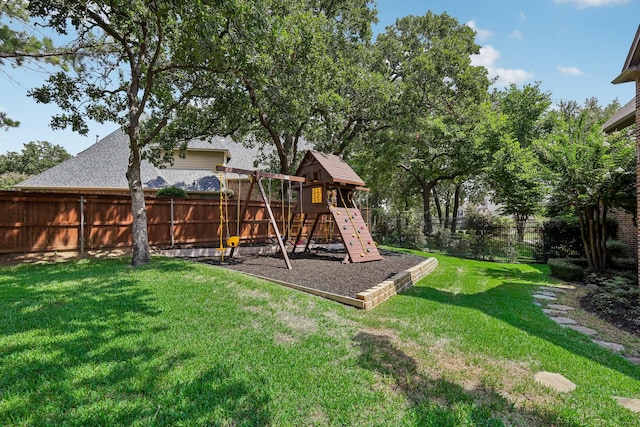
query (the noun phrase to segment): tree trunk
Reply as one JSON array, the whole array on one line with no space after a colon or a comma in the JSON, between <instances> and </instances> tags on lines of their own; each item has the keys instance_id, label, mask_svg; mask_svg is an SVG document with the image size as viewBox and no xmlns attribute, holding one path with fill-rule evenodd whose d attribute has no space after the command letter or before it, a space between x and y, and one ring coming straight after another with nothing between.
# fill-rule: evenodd
<instances>
[{"instance_id":1,"label":"tree trunk","mask_svg":"<svg viewBox=\"0 0 640 427\"><path fill-rule=\"evenodd\" d=\"M515 213L517 214L514 214L516 224L517 240L518 242L522 243L524 240L524 232L528 215Z\"/></svg>"},{"instance_id":2,"label":"tree trunk","mask_svg":"<svg viewBox=\"0 0 640 427\"><path fill-rule=\"evenodd\" d=\"M601 206L589 206L578 210L579 223L581 234L589 270L600 272L606 270L606 224L607 208L603 206L601 211Z\"/></svg>"},{"instance_id":3,"label":"tree trunk","mask_svg":"<svg viewBox=\"0 0 640 427\"><path fill-rule=\"evenodd\" d=\"M444 221L442 209L440 201L437 190L438 189L434 186L432 190L433 197L436 210L438 217L439 225L442 225Z\"/></svg>"},{"instance_id":4,"label":"tree trunk","mask_svg":"<svg viewBox=\"0 0 640 427\"><path fill-rule=\"evenodd\" d=\"M138 266L148 263L150 259L148 240L147 221L144 194L141 179L140 165L141 161L140 150L137 143L137 139L130 138L137 138L137 128L129 132L130 140L130 154L127 172L126 174L129 186L133 219L132 229L133 231L133 247L132 266Z\"/></svg>"},{"instance_id":5,"label":"tree trunk","mask_svg":"<svg viewBox=\"0 0 640 427\"><path fill-rule=\"evenodd\" d=\"M601 264L603 271L607 266L607 255L606 242L608 237L606 231L606 226L608 209L604 204L602 207L601 230L601 238L600 242L601 252Z\"/></svg>"},{"instance_id":6,"label":"tree trunk","mask_svg":"<svg viewBox=\"0 0 640 427\"><path fill-rule=\"evenodd\" d=\"M460 196L461 186L460 184L457 184L455 188L454 195L454 202L452 212L451 234L455 234L457 230L457 218L459 206L459 200Z\"/></svg>"},{"instance_id":7,"label":"tree trunk","mask_svg":"<svg viewBox=\"0 0 640 427\"><path fill-rule=\"evenodd\" d=\"M445 203L444 222L444 227L445 229L449 229L450 225L450 211L451 205L450 201L451 197L450 191L447 191L445 199Z\"/></svg>"},{"instance_id":8,"label":"tree trunk","mask_svg":"<svg viewBox=\"0 0 640 427\"><path fill-rule=\"evenodd\" d=\"M432 220L430 206L431 198L430 200L432 190L435 185L434 181L421 184L422 189L423 207L423 216L424 222L423 229L423 233L427 236L431 235L433 231Z\"/></svg>"},{"instance_id":9,"label":"tree trunk","mask_svg":"<svg viewBox=\"0 0 640 427\"><path fill-rule=\"evenodd\" d=\"M593 271L593 259L590 248L589 241L587 238L587 218L586 220L587 214L586 209L582 208L583 209L578 209L578 213L579 225L580 231L586 258L588 263L588 268Z\"/></svg>"}]
</instances>

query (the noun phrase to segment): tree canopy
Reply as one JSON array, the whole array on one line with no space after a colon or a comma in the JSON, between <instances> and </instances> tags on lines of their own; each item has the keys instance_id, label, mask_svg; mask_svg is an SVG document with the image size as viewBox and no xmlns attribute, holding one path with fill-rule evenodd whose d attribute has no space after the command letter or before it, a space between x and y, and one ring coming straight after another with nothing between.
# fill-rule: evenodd
<instances>
[{"instance_id":1,"label":"tree canopy","mask_svg":"<svg viewBox=\"0 0 640 427\"><path fill-rule=\"evenodd\" d=\"M92 1L63 0L54 2L46 0L33 0L28 3L29 15L40 19L51 28L61 34L71 34L75 37L66 48L75 51L73 66L68 72L61 71L51 75L45 86L33 90L31 94L39 103L57 103L63 112L53 117L51 124L53 128L69 127L82 134L87 132L86 119L118 123L128 136L130 153L127 175L132 203L133 222L133 265L148 263L149 254L144 196L140 172L141 159L153 152L147 148L171 123L174 129L181 129L181 141L202 134L200 124L187 112L198 103L208 84L214 85L219 82L203 78L204 73L224 72L227 52L219 41L227 36L230 19L238 8L249 5L246 1L218 3L156 0L114 0Z\"/></svg>"},{"instance_id":2,"label":"tree canopy","mask_svg":"<svg viewBox=\"0 0 640 427\"><path fill-rule=\"evenodd\" d=\"M524 86L520 88L513 84L503 91L495 91L492 95L495 114L494 119L494 128L488 142L493 146L493 157L485 166L485 177L493 192L493 198L496 203L502 204L502 212L514 216L519 229L519 236L523 237L521 232L525 221L540 211L547 190L540 174L539 159L532 146L533 142L544 135L548 131L545 116L551 104L551 94L542 91L539 83Z\"/></svg>"},{"instance_id":3,"label":"tree canopy","mask_svg":"<svg viewBox=\"0 0 640 427\"><path fill-rule=\"evenodd\" d=\"M429 12L423 17L410 16L400 19L376 39L376 46L381 62L385 65L387 78L397 87L396 103L390 106L393 116L392 125L383 139L373 140L370 146L372 158L384 159L393 167L400 168L405 179L422 195L425 233L431 233L431 194L438 182L452 179L466 174L475 167L479 167L482 157L478 139L474 137L474 130L482 120L483 104L487 99L489 83L486 69L471 65L471 55L479 52L479 46L474 43L475 34L472 29L446 14L439 15Z\"/></svg>"},{"instance_id":4,"label":"tree canopy","mask_svg":"<svg viewBox=\"0 0 640 427\"><path fill-rule=\"evenodd\" d=\"M33 175L38 174L72 157L62 146L53 144L46 141L33 141L26 143L20 153L16 152L9 152L4 155L0 155L0 174L15 173L13 174Z\"/></svg>"},{"instance_id":5,"label":"tree canopy","mask_svg":"<svg viewBox=\"0 0 640 427\"><path fill-rule=\"evenodd\" d=\"M635 144L625 133L619 133L607 138L601 127L619 106L616 102L606 107L599 106L597 99L590 98L581 106L572 101L562 103L558 111L553 113L554 128L540 143L539 149L542 161L546 168L556 201L578 217L583 243L590 270L600 271L606 268L607 254L606 243L607 239L606 220L610 208L624 205L629 195L634 193L635 181Z\"/></svg>"}]
</instances>

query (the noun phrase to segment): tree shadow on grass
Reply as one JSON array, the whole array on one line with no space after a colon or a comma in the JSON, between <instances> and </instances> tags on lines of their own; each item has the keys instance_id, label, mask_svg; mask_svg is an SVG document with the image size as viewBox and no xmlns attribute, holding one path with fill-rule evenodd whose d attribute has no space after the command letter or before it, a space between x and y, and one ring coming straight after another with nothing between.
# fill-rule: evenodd
<instances>
[{"instance_id":1,"label":"tree shadow on grass","mask_svg":"<svg viewBox=\"0 0 640 427\"><path fill-rule=\"evenodd\" d=\"M521 425L550 425L570 427L578 426L558 420L553 413L539 413L516 408L514 405L490 387L482 386L467 390L456 384L441 378L431 378L420 372L417 361L397 347L390 336L361 332L354 338L360 349L359 365L363 368L377 373L392 380L392 390L403 394L408 402L411 421L414 425L429 426L480 425L484 426Z\"/></svg>"},{"instance_id":2,"label":"tree shadow on grass","mask_svg":"<svg viewBox=\"0 0 640 427\"><path fill-rule=\"evenodd\" d=\"M560 326L548 318L531 300L531 295L539 285L552 286L558 282L550 278L544 269L539 268L529 273L502 266L482 268L482 274L502 280L502 284L479 293L472 294L454 293L426 286L416 286L403 294L407 296L422 298L444 304L474 309L507 323L531 335L549 342L574 354L585 358L637 380L640 380L640 367L634 365L608 350L590 342L590 337ZM476 333L479 337L486 332L478 328Z\"/></svg>"},{"instance_id":3,"label":"tree shadow on grass","mask_svg":"<svg viewBox=\"0 0 640 427\"><path fill-rule=\"evenodd\" d=\"M89 261L66 263L61 265L23 266L0 270L0 425L119 425L234 424L241 420L256 420L256 424L267 424L266 397L260 393L260 381L231 380L229 371L214 362L205 369L182 376L176 374L196 356L188 351L172 349L170 344L158 342L156 338L171 327L163 318L152 290L141 286L137 278L122 261L100 261L98 268ZM188 270L194 267L185 263L167 260L144 267L158 273Z\"/></svg>"}]
</instances>

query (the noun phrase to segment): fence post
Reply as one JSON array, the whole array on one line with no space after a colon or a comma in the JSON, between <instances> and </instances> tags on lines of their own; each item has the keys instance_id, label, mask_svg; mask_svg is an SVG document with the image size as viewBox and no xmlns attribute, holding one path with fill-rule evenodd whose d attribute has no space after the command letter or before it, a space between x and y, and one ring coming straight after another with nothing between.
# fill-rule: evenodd
<instances>
[{"instance_id":1,"label":"fence post","mask_svg":"<svg viewBox=\"0 0 640 427\"><path fill-rule=\"evenodd\" d=\"M84 257L85 251L85 211L84 206L85 208L85 203L84 196L81 196L80 199L80 240L80 255Z\"/></svg>"},{"instance_id":2,"label":"fence post","mask_svg":"<svg viewBox=\"0 0 640 427\"><path fill-rule=\"evenodd\" d=\"M171 242L171 246L173 249L175 243L174 220L174 201L172 197L170 200L170 228Z\"/></svg>"}]
</instances>

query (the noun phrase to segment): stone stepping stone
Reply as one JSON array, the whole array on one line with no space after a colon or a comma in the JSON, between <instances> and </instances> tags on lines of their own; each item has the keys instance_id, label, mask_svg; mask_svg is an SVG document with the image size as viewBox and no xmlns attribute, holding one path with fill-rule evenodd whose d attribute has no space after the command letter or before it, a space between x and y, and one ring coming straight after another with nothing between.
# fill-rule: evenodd
<instances>
[{"instance_id":1,"label":"stone stepping stone","mask_svg":"<svg viewBox=\"0 0 640 427\"><path fill-rule=\"evenodd\" d=\"M561 288L545 286L541 286L537 288L544 291L553 292L562 292L562 293L566 292L566 290Z\"/></svg>"},{"instance_id":2,"label":"stone stepping stone","mask_svg":"<svg viewBox=\"0 0 640 427\"><path fill-rule=\"evenodd\" d=\"M564 325L577 325L577 323L575 320L565 317L551 317L549 318L559 324Z\"/></svg>"},{"instance_id":3,"label":"stone stepping stone","mask_svg":"<svg viewBox=\"0 0 640 427\"><path fill-rule=\"evenodd\" d=\"M578 325L568 324L566 324L561 326L566 327L589 336L596 335L598 332L590 328L584 326Z\"/></svg>"},{"instance_id":4,"label":"stone stepping stone","mask_svg":"<svg viewBox=\"0 0 640 427\"><path fill-rule=\"evenodd\" d=\"M538 291L537 293L538 295L542 295L551 297L555 297L557 295L553 292L543 291Z\"/></svg>"},{"instance_id":5,"label":"stone stepping stone","mask_svg":"<svg viewBox=\"0 0 640 427\"><path fill-rule=\"evenodd\" d=\"M566 305L558 304L548 304L548 306L547 307L551 309L558 310L567 311L572 310L575 308Z\"/></svg>"},{"instance_id":6,"label":"stone stepping stone","mask_svg":"<svg viewBox=\"0 0 640 427\"><path fill-rule=\"evenodd\" d=\"M628 357L625 359L632 363L636 365L640 365L640 358L636 357Z\"/></svg>"},{"instance_id":7,"label":"stone stepping stone","mask_svg":"<svg viewBox=\"0 0 640 427\"><path fill-rule=\"evenodd\" d=\"M560 316L567 313L566 312L566 311L555 310L551 309L545 309L547 308L543 309L543 312L550 316Z\"/></svg>"},{"instance_id":8,"label":"stone stepping stone","mask_svg":"<svg viewBox=\"0 0 640 427\"><path fill-rule=\"evenodd\" d=\"M618 404L636 413L640 413L640 399L635 399L616 396L613 396L613 399L616 400Z\"/></svg>"},{"instance_id":9,"label":"stone stepping stone","mask_svg":"<svg viewBox=\"0 0 640 427\"><path fill-rule=\"evenodd\" d=\"M534 294L533 297L540 300L553 301L557 300L557 298L553 296L546 295L538 293L539 294Z\"/></svg>"},{"instance_id":10,"label":"stone stepping stone","mask_svg":"<svg viewBox=\"0 0 640 427\"><path fill-rule=\"evenodd\" d=\"M551 388L556 391L561 392L570 392L576 389L577 385L572 382L560 374L542 371L535 374L534 377L535 381L543 385Z\"/></svg>"},{"instance_id":11,"label":"stone stepping stone","mask_svg":"<svg viewBox=\"0 0 640 427\"><path fill-rule=\"evenodd\" d=\"M598 340L591 340L595 343L600 346L608 349L613 351L620 352L624 350L625 349L623 345L616 343Z\"/></svg>"}]
</instances>

